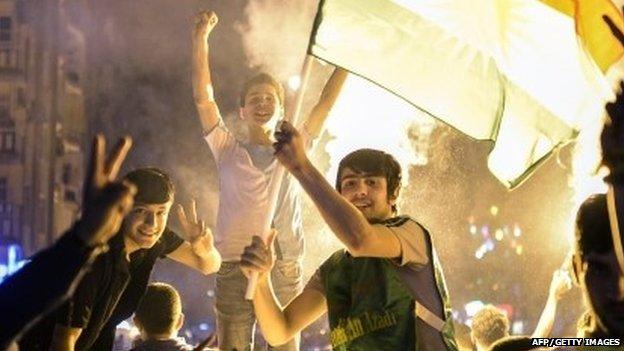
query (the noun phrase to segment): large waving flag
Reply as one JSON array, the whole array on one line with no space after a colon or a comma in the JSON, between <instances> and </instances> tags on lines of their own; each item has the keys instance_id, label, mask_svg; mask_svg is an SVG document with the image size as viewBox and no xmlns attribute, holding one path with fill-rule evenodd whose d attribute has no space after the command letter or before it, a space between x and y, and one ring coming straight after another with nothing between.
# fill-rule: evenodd
<instances>
[{"instance_id":1,"label":"large waving flag","mask_svg":"<svg viewBox=\"0 0 624 351\"><path fill-rule=\"evenodd\" d=\"M574 138L580 128L587 123L600 123L605 98L610 91L599 68L579 45L572 18L537 0L323 0L319 7L309 49L310 54L355 73L387 89L420 109L476 139L496 141L489 158L489 168L506 186L513 187L518 184L557 147Z\"/></svg>"}]
</instances>

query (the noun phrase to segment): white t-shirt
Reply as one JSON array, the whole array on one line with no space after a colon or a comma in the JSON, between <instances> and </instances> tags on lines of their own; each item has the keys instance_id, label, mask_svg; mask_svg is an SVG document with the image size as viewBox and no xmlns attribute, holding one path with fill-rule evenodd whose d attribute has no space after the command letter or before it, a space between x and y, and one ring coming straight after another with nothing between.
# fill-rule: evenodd
<instances>
[{"instance_id":1,"label":"white t-shirt","mask_svg":"<svg viewBox=\"0 0 624 351\"><path fill-rule=\"evenodd\" d=\"M220 188L219 203L215 236L215 245L225 262L239 261L245 247L250 245L252 235L262 235L264 219L269 209L269 187L270 177L276 165L272 147L253 145L247 148L228 131L221 120L204 138L212 151L218 170ZM278 231L277 244L279 248L278 257L285 260L300 260L303 253L303 235L299 202L291 176L285 176L280 189L273 225Z\"/></svg>"}]
</instances>

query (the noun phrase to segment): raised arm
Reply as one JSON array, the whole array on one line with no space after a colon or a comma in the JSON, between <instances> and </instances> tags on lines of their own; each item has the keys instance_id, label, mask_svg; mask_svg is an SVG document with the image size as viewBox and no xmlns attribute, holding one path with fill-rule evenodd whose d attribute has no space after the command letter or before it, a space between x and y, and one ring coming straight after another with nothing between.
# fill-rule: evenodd
<instances>
[{"instance_id":1,"label":"raised arm","mask_svg":"<svg viewBox=\"0 0 624 351\"><path fill-rule=\"evenodd\" d=\"M549 336L552 330L556 317L557 306L562 297L571 289L572 283L568 275L568 273L562 270L558 269L553 274L546 304L542 312L535 330L532 335L533 338L545 338Z\"/></svg>"},{"instance_id":2,"label":"raised arm","mask_svg":"<svg viewBox=\"0 0 624 351\"><path fill-rule=\"evenodd\" d=\"M347 248L353 256L384 257L394 258L401 256L401 245L398 238L386 226L376 225L371 225L362 213L352 204L340 195L327 181L323 176L312 164L307 157L301 136L291 124L284 122L276 136L278 141L274 145L278 160L292 173L315 204L325 221L336 236Z\"/></svg>"},{"instance_id":3,"label":"raised arm","mask_svg":"<svg viewBox=\"0 0 624 351\"><path fill-rule=\"evenodd\" d=\"M193 95L201 125L204 132L210 131L220 120L220 113L217 105L215 101L209 63L209 47L208 40L211 32L218 21L217 15L212 11L203 11L196 16L195 21L195 26L192 37L192 73Z\"/></svg>"},{"instance_id":4,"label":"raised arm","mask_svg":"<svg viewBox=\"0 0 624 351\"><path fill-rule=\"evenodd\" d=\"M183 244L167 256L190 267L206 275L218 271L221 264L221 257L214 245L214 239L212 233L203 220L198 220L195 200L192 200L191 204L187 213L181 205L177 205L177 213L187 242L181 243Z\"/></svg>"},{"instance_id":5,"label":"raised arm","mask_svg":"<svg viewBox=\"0 0 624 351\"><path fill-rule=\"evenodd\" d=\"M88 272L90 266L97 256L105 251L105 244L118 231L124 217L132 207L136 187L128 182L115 180L131 144L131 139L126 138L119 141L111 154L107 156L105 152L105 139L101 136L96 136L94 143L84 185L83 214L81 219L51 247L37 254L27 265L3 282L0 287L0 351L12 340L19 338L21 334L40 319L56 308L73 294L78 284Z\"/></svg>"},{"instance_id":6,"label":"raised arm","mask_svg":"<svg viewBox=\"0 0 624 351\"><path fill-rule=\"evenodd\" d=\"M275 260L272 244L275 237L275 231L268 239L269 245L265 244L260 237L254 235L251 245L246 247L241 259L241 269L248 278L253 271L258 273L258 283L253 300L254 310L263 334L268 343L273 346L281 345L291 340L294 336L321 316L327 309L326 301L324 295L314 290L305 290L291 301L284 309L280 306L273 292L270 276L270 272Z\"/></svg>"},{"instance_id":7,"label":"raised arm","mask_svg":"<svg viewBox=\"0 0 624 351\"><path fill-rule=\"evenodd\" d=\"M347 71L341 68L337 67L332 74L326 84L317 103L313 108L304 124L304 127L309 135L315 138L318 137L322 130L325 122L333 106L337 99L347 76Z\"/></svg>"}]
</instances>

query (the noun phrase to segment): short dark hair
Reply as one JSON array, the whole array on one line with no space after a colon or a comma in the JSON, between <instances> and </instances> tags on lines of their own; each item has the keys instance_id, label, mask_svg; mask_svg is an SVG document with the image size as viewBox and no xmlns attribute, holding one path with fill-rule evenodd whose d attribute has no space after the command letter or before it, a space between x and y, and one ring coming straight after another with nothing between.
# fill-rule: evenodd
<instances>
[{"instance_id":1,"label":"short dark hair","mask_svg":"<svg viewBox=\"0 0 624 351\"><path fill-rule=\"evenodd\" d=\"M575 236L576 246L577 253L582 257L593 252L603 254L613 250L613 243L606 198L606 194L594 194L587 198L582 204L577 212Z\"/></svg>"},{"instance_id":2,"label":"short dark hair","mask_svg":"<svg viewBox=\"0 0 624 351\"><path fill-rule=\"evenodd\" d=\"M181 312L181 300L179 294L173 286L165 283L150 283L135 312L135 316L142 328L148 335L163 334L171 332L175 326Z\"/></svg>"},{"instance_id":3,"label":"short dark hair","mask_svg":"<svg viewBox=\"0 0 624 351\"><path fill-rule=\"evenodd\" d=\"M335 185L338 192L341 192L341 185L342 173L345 168L349 168L355 172L368 174L374 176L381 176L385 177L387 184L387 194L388 198L392 197L401 185L401 166L393 156L385 152L379 150L364 148L352 152L343 158L339 163L336 181ZM394 204L391 209L396 212L396 207Z\"/></svg>"},{"instance_id":4,"label":"short dark hair","mask_svg":"<svg viewBox=\"0 0 624 351\"><path fill-rule=\"evenodd\" d=\"M284 89L281 83L279 83L272 75L263 72L256 75L247 80L244 84L240 94L239 99L240 107L245 107L245 99L249 91L253 86L261 84L268 84L274 87L278 96L279 101L281 106L285 105L284 104Z\"/></svg>"},{"instance_id":5,"label":"short dark hair","mask_svg":"<svg viewBox=\"0 0 624 351\"><path fill-rule=\"evenodd\" d=\"M150 167L136 169L128 173L124 178L137 186L137 193L135 197L135 203L152 204L163 204L173 199L175 190L173 183L167 174L158 168Z\"/></svg>"}]
</instances>

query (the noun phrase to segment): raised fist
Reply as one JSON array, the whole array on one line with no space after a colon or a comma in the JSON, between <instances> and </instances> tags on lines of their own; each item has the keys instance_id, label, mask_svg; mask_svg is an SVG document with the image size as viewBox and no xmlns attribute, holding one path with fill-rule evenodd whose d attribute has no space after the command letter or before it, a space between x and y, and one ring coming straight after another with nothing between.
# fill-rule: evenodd
<instances>
[{"instance_id":1,"label":"raised fist","mask_svg":"<svg viewBox=\"0 0 624 351\"><path fill-rule=\"evenodd\" d=\"M214 11L202 11L195 16L195 27L193 32L193 36L195 40L207 40L209 35L218 22L218 17Z\"/></svg>"}]
</instances>

